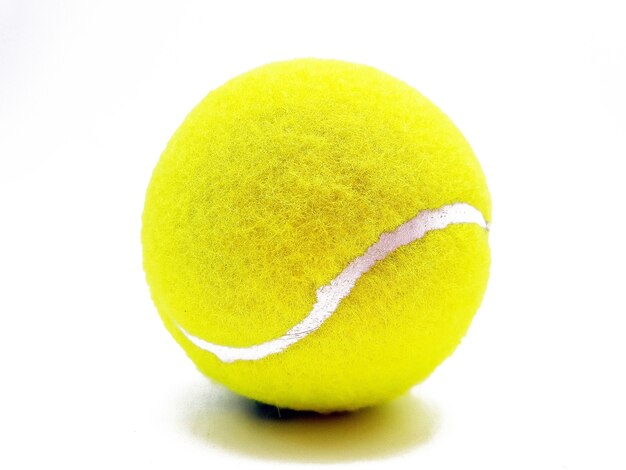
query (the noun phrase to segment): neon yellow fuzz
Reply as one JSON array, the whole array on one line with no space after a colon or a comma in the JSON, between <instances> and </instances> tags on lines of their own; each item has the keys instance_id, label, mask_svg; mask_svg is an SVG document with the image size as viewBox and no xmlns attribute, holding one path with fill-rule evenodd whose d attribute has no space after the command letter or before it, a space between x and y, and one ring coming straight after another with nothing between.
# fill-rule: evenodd
<instances>
[{"instance_id":1,"label":"neon yellow fuzz","mask_svg":"<svg viewBox=\"0 0 626 470\"><path fill-rule=\"evenodd\" d=\"M410 86L371 67L338 61L303 59L265 65L231 80L201 101L173 136L154 171L146 196L142 235L145 271L154 301L167 328L203 373L244 396L276 406L325 412L360 408L391 399L425 378L457 347L482 299L489 272L488 223L492 213L485 179L471 148L452 122L434 105Z\"/></svg>"}]
</instances>

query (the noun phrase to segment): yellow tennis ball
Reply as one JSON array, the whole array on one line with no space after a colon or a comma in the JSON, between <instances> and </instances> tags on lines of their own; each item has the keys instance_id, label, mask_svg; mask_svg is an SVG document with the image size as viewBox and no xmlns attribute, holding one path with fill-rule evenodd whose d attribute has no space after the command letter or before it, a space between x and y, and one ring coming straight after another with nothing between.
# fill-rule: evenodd
<instances>
[{"instance_id":1,"label":"yellow tennis ball","mask_svg":"<svg viewBox=\"0 0 626 470\"><path fill-rule=\"evenodd\" d=\"M276 406L319 411L353 410L391 399L425 378L457 347L481 301L486 286L490 261L487 232L491 209L485 178L469 145L451 121L420 93L397 79L367 66L331 60L304 59L268 64L233 79L211 93L195 107L172 138L155 169L146 195L142 234L145 271L154 302L166 327L201 371L239 394Z\"/></svg>"}]
</instances>

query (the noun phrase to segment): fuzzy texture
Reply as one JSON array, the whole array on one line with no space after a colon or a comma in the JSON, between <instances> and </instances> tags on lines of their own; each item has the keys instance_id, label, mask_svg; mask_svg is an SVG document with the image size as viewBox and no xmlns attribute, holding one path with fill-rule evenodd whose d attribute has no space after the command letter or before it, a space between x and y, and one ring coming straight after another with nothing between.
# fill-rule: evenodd
<instances>
[{"instance_id":1,"label":"fuzzy texture","mask_svg":"<svg viewBox=\"0 0 626 470\"><path fill-rule=\"evenodd\" d=\"M145 271L154 301L165 324L201 371L242 395L277 406L322 411L357 409L392 398L428 376L458 345L480 303L487 281L490 261L486 230L474 224L452 225L401 248L363 275L334 313L318 330L280 353L257 360L225 363L189 342L173 322L206 341L231 346L249 346L279 337L305 317L315 302L316 290L331 280L386 232L391 231L422 211L461 201L473 205L490 221L490 200L483 173L465 138L439 109L410 86L371 67L338 61L303 59L266 65L235 78L209 94L188 116L169 142L155 170L146 195L142 235Z\"/></svg>"}]
</instances>

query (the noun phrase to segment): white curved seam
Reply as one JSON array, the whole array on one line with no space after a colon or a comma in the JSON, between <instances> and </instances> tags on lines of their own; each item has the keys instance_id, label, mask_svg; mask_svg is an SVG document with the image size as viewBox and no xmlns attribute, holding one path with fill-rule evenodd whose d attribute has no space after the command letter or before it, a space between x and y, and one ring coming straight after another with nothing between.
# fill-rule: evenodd
<instances>
[{"instance_id":1,"label":"white curved seam","mask_svg":"<svg viewBox=\"0 0 626 470\"><path fill-rule=\"evenodd\" d=\"M328 284L321 287L316 291L316 301L308 315L280 337L259 344L243 347L230 347L209 342L191 334L178 324L174 324L188 340L201 349L214 354L223 362L230 363L240 360L257 360L282 351L317 330L335 311L341 302L351 291L360 277L367 272L379 261L384 259L396 250L421 238L430 231L443 229L452 224L476 224L488 231L489 226L480 211L467 203L455 203L435 209L421 211L416 216L390 232L383 233L377 242L368 248L364 254L356 258L337 276Z\"/></svg>"}]
</instances>

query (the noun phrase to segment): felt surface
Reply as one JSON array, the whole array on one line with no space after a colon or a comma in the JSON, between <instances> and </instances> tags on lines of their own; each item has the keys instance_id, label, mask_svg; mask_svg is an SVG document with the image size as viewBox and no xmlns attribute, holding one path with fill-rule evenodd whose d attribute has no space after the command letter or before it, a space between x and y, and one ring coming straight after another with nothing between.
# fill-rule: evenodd
<instances>
[{"instance_id":1,"label":"felt surface","mask_svg":"<svg viewBox=\"0 0 626 470\"><path fill-rule=\"evenodd\" d=\"M241 75L211 93L193 110L173 136L156 167L147 192L143 221L144 268L154 301L165 324L201 371L241 394L277 406L325 411L360 408L391 398L428 376L458 345L480 303L488 278L489 254L486 231L474 224L456 225L436 231L390 255L362 277L330 318L316 331L283 352L258 360L226 364L190 343L172 324L172 319L196 337L228 346L251 346L280 336L306 316L315 301L315 290L332 279L379 238L422 211L456 202L469 202L491 220L490 198L482 171L467 142L449 119L422 95L404 83L370 67L337 61L303 59L267 65Z\"/></svg>"}]
</instances>

